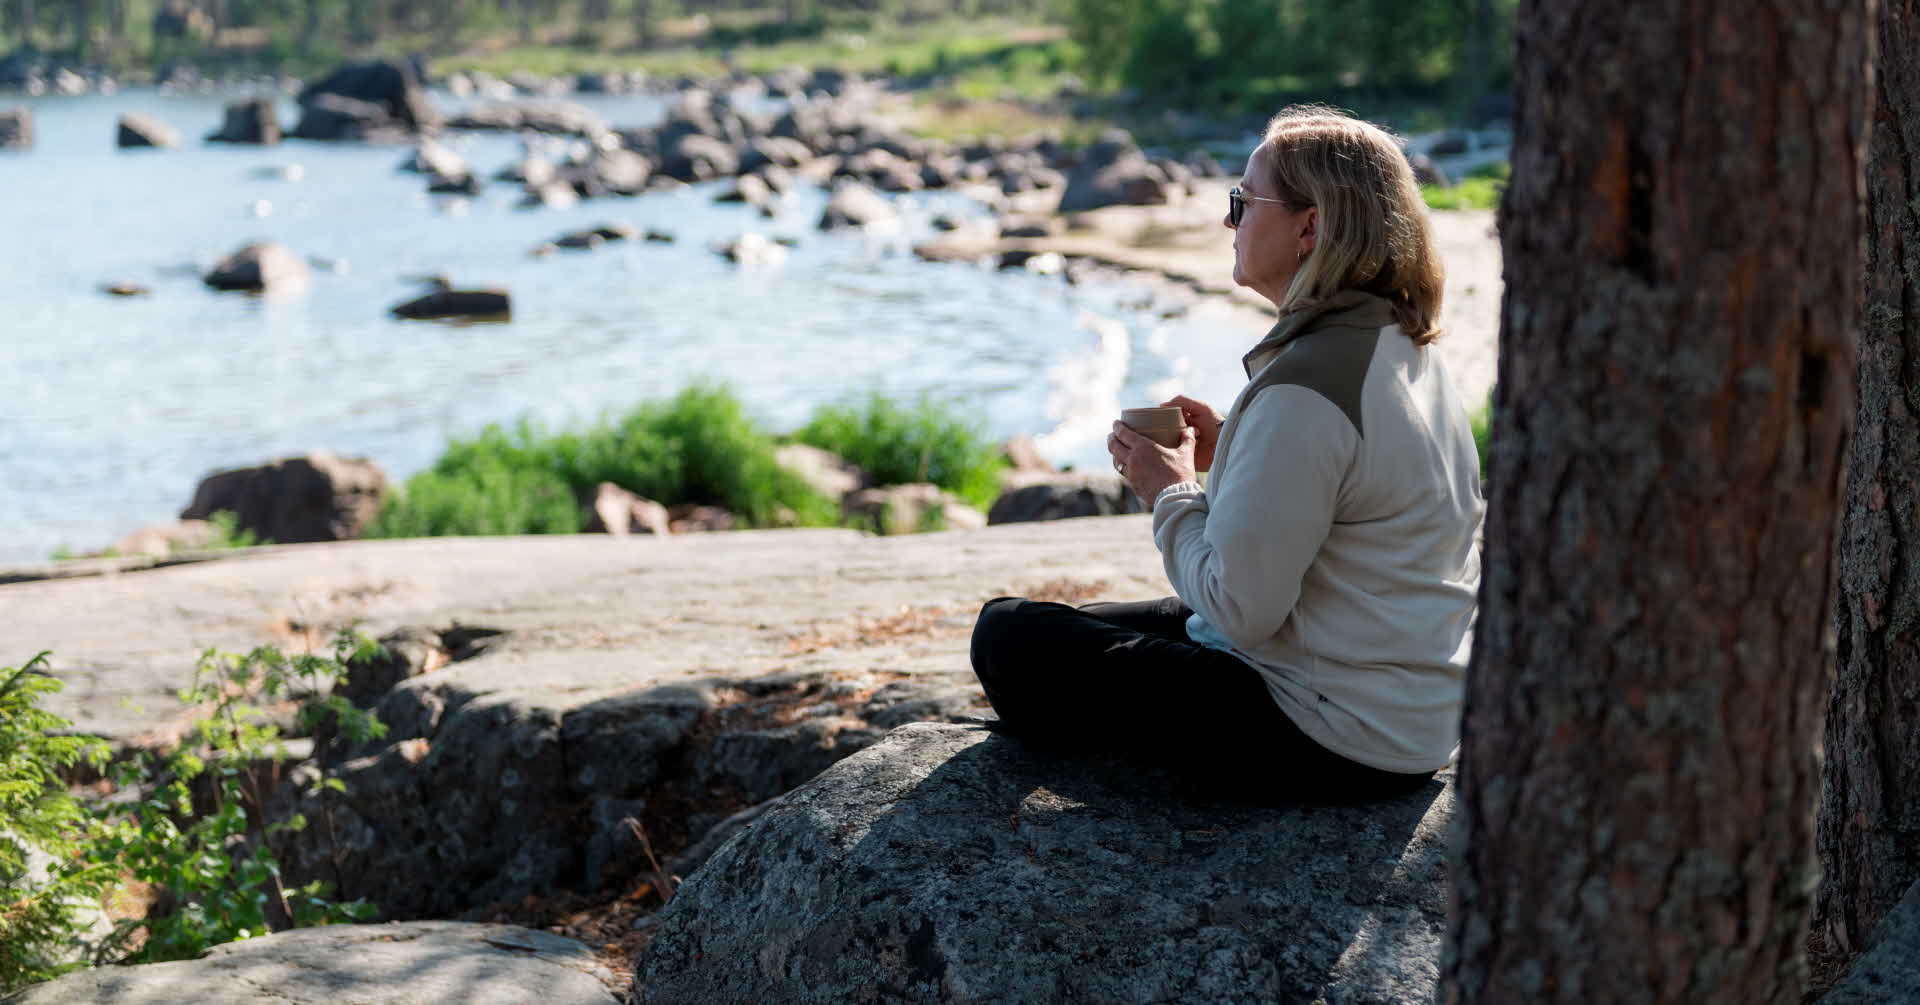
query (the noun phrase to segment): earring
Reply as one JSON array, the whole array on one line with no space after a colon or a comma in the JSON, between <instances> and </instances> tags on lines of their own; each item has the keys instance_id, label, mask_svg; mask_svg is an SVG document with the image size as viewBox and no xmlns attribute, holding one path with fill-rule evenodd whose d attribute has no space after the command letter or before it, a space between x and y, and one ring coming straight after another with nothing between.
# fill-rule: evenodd
<instances>
[{"instance_id":1,"label":"earring","mask_svg":"<svg viewBox=\"0 0 1920 1005\"><path fill-rule=\"evenodd\" d=\"M1303 247L1298 250L1297 257L1297 262L1303 262L1305 257L1309 254L1308 249Z\"/></svg>"}]
</instances>

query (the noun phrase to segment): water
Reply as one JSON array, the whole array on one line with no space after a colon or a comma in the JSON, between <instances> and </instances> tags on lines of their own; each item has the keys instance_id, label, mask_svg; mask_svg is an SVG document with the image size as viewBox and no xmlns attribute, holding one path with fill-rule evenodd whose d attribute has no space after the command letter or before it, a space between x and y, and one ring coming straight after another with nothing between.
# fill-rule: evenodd
<instances>
[{"instance_id":1,"label":"water","mask_svg":"<svg viewBox=\"0 0 1920 1005\"><path fill-rule=\"evenodd\" d=\"M270 149L201 144L232 96L123 94L5 99L34 109L37 146L0 158L0 562L40 560L57 548L94 549L139 526L173 519L206 472L319 449L371 457L398 480L430 464L449 436L522 415L562 424L671 394L702 376L726 381L772 429L797 427L816 405L868 390L949 398L981 417L993 435L1034 434L1056 462L1103 466L1106 424L1119 408L1183 389L1225 404L1241 381L1237 354L1258 335L1207 310L1163 321L1150 294L1117 282L1068 285L1059 278L919 262L905 251L937 211L982 212L958 195L906 197L906 231L893 239L813 230L825 193L797 191L770 222L744 206L712 204L715 185L543 211L514 210L518 187L496 183L471 202L427 197L421 176L396 172L405 149L292 142ZM298 295L265 299L208 291L197 278L205 266L250 240L276 240L302 255L336 262ZM387 309L417 291L407 277L433 273L513 292L511 323L467 326L390 320ZM630 243L536 259L528 250L553 236L608 220L675 233L676 245ZM708 244L752 230L801 240L783 267L743 270L708 252ZM150 114L180 129L187 142L175 151L115 151L115 119L129 111ZM502 135L460 135L449 141L485 176L517 157L518 140ZM661 98L636 95L583 100L615 125L647 125L663 115ZM109 298L97 287L118 280L152 287L148 298ZM276 179L267 169L298 166L299 181Z\"/></svg>"}]
</instances>

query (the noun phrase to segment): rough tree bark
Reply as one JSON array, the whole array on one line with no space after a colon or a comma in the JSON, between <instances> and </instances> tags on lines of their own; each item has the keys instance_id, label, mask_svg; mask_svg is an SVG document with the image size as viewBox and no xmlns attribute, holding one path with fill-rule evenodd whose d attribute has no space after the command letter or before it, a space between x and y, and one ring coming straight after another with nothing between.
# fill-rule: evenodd
<instances>
[{"instance_id":1,"label":"rough tree bark","mask_svg":"<svg viewBox=\"0 0 1920 1005\"><path fill-rule=\"evenodd\" d=\"M1696 0L1613 5L1526 0L1519 11L1515 169L1500 217L1506 276L1481 606L1463 724L1454 915L1442 974L1451 1002L1797 1003L1804 977L1803 941L1812 893L1818 733L1832 656L1829 600L1844 454L1851 424L1871 5L1845 0Z\"/></svg>"},{"instance_id":2,"label":"rough tree bark","mask_svg":"<svg viewBox=\"0 0 1920 1005\"><path fill-rule=\"evenodd\" d=\"M1870 930L1920 875L1920 159L1920 0L1881 0L1879 61L1867 176L1868 229L1864 319L1859 342L1859 398L1839 555L1840 588L1836 613L1839 666L1827 713L1825 783L1817 837L1823 873L1814 926L1830 963L1837 965L1857 954Z\"/></svg>"}]
</instances>

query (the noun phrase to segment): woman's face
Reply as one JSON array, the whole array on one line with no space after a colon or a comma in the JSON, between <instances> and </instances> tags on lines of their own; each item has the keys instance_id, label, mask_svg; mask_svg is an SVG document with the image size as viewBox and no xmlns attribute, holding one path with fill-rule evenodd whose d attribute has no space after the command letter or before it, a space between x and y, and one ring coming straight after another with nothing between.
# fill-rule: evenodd
<instances>
[{"instance_id":1,"label":"woman's face","mask_svg":"<svg viewBox=\"0 0 1920 1005\"><path fill-rule=\"evenodd\" d=\"M1265 143L1256 149L1239 184L1242 192L1249 198L1237 228L1228 215L1222 223L1234 232L1235 263L1233 277L1238 285L1246 286L1279 305L1304 255L1310 253L1316 238L1317 208L1298 209L1270 200L1279 197L1272 184L1271 150Z\"/></svg>"}]
</instances>

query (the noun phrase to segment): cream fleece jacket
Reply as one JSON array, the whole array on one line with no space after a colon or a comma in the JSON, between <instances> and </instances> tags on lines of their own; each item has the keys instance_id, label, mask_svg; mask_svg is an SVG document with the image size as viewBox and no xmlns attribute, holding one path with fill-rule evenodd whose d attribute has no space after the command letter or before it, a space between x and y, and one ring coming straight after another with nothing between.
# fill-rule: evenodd
<instances>
[{"instance_id":1,"label":"cream fleece jacket","mask_svg":"<svg viewBox=\"0 0 1920 1005\"><path fill-rule=\"evenodd\" d=\"M1314 312L1282 322L1246 360L1251 379L1226 416L1207 488L1187 482L1162 490L1152 506L1155 541L1177 595L1195 611L1187 629L1196 642L1232 652L1261 672L1277 704L1309 737L1342 756L1385 771L1425 772L1445 765L1455 749L1479 575L1478 534L1483 513L1477 455L1466 414L1437 356L1400 333L1384 300L1349 290Z\"/></svg>"}]
</instances>

